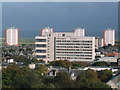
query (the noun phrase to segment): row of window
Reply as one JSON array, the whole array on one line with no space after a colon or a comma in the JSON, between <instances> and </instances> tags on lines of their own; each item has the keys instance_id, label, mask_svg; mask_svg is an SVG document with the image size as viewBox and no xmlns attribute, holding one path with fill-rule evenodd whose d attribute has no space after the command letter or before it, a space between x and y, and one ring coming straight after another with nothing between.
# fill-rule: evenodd
<instances>
[{"instance_id":1,"label":"row of window","mask_svg":"<svg viewBox=\"0 0 120 90\"><path fill-rule=\"evenodd\" d=\"M46 42L46 39L36 39L36 42Z\"/></svg>"},{"instance_id":2,"label":"row of window","mask_svg":"<svg viewBox=\"0 0 120 90\"><path fill-rule=\"evenodd\" d=\"M56 54L56 56L81 56L88 57L92 57L92 55L72 55L60 54Z\"/></svg>"},{"instance_id":3,"label":"row of window","mask_svg":"<svg viewBox=\"0 0 120 90\"><path fill-rule=\"evenodd\" d=\"M36 53L46 53L46 50L36 50Z\"/></svg>"},{"instance_id":4,"label":"row of window","mask_svg":"<svg viewBox=\"0 0 120 90\"><path fill-rule=\"evenodd\" d=\"M59 50L70 51L92 51L92 49L57 49L55 50Z\"/></svg>"},{"instance_id":5,"label":"row of window","mask_svg":"<svg viewBox=\"0 0 120 90\"><path fill-rule=\"evenodd\" d=\"M64 40L66 41L56 40L56 42L83 42L81 43L85 42L89 43L87 42L93 42L91 41L70 41Z\"/></svg>"},{"instance_id":6,"label":"row of window","mask_svg":"<svg viewBox=\"0 0 120 90\"><path fill-rule=\"evenodd\" d=\"M75 48L75 46L55 46L58 48ZM90 46L79 46L79 48L93 48Z\"/></svg>"},{"instance_id":7,"label":"row of window","mask_svg":"<svg viewBox=\"0 0 120 90\"><path fill-rule=\"evenodd\" d=\"M79 44L71 43L56 43L56 45L93 45L89 43L85 44L83 43Z\"/></svg>"},{"instance_id":8,"label":"row of window","mask_svg":"<svg viewBox=\"0 0 120 90\"><path fill-rule=\"evenodd\" d=\"M51 37L52 35L52 34L47 34L47 36ZM65 36L65 34L62 34L62 36ZM54 33L53 35L54 36Z\"/></svg>"},{"instance_id":9,"label":"row of window","mask_svg":"<svg viewBox=\"0 0 120 90\"><path fill-rule=\"evenodd\" d=\"M46 55L36 55L37 58L46 58Z\"/></svg>"},{"instance_id":10,"label":"row of window","mask_svg":"<svg viewBox=\"0 0 120 90\"><path fill-rule=\"evenodd\" d=\"M46 47L46 44L36 44L36 47Z\"/></svg>"},{"instance_id":11,"label":"row of window","mask_svg":"<svg viewBox=\"0 0 120 90\"><path fill-rule=\"evenodd\" d=\"M58 48L93 48L90 46L55 46ZM48 45L45 44L36 44L36 47L46 47ZM50 46L48 46L48 47L49 47Z\"/></svg>"},{"instance_id":12,"label":"row of window","mask_svg":"<svg viewBox=\"0 0 120 90\"><path fill-rule=\"evenodd\" d=\"M66 40L66 39L66 38L64 38L62 37L63 38L57 37L55 38L59 40L60 39L64 40L62 39ZM69 38L68 37L67 39L73 40L75 41L77 38L71 38L73 37Z\"/></svg>"},{"instance_id":13,"label":"row of window","mask_svg":"<svg viewBox=\"0 0 120 90\"><path fill-rule=\"evenodd\" d=\"M79 43L69 42L71 43L65 42L60 42L56 44L64 44L77 45L92 45L92 43Z\"/></svg>"},{"instance_id":14,"label":"row of window","mask_svg":"<svg viewBox=\"0 0 120 90\"><path fill-rule=\"evenodd\" d=\"M93 48L90 46L55 46L58 48ZM48 45L45 44L36 44L36 47L46 47ZM48 47L49 47L50 46L48 46Z\"/></svg>"},{"instance_id":15,"label":"row of window","mask_svg":"<svg viewBox=\"0 0 120 90\"><path fill-rule=\"evenodd\" d=\"M84 58L72 57L56 57L56 59L93 59L91 58Z\"/></svg>"},{"instance_id":16,"label":"row of window","mask_svg":"<svg viewBox=\"0 0 120 90\"><path fill-rule=\"evenodd\" d=\"M62 48L86 48L83 46L64 46L66 47L59 46ZM91 47L89 47L89 48L93 48ZM88 47L87 47L87 48L88 48Z\"/></svg>"},{"instance_id":17,"label":"row of window","mask_svg":"<svg viewBox=\"0 0 120 90\"><path fill-rule=\"evenodd\" d=\"M85 58L73 57L55 57L58 59L93 59L91 58ZM45 59L47 57L44 55L36 55L37 58Z\"/></svg>"},{"instance_id":18,"label":"row of window","mask_svg":"<svg viewBox=\"0 0 120 90\"><path fill-rule=\"evenodd\" d=\"M71 53L76 54L74 53L85 54L92 54L92 52L58 52L58 51L55 53Z\"/></svg>"}]
</instances>

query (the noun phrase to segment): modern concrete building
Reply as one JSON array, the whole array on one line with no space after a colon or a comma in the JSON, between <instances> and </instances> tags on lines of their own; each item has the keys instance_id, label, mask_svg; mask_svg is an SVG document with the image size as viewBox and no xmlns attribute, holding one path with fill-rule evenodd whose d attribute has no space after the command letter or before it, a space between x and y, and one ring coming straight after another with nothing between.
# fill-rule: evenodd
<instances>
[{"instance_id":1,"label":"modern concrete building","mask_svg":"<svg viewBox=\"0 0 120 90\"><path fill-rule=\"evenodd\" d=\"M44 33L49 33L54 32L53 28L45 27L45 28L40 30L40 35L43 36L46 34Z\"/></svg>"},{"instance_id":2,"label":"modern concrete building","mask_svg":"<svg viewBox=\"0 0 120 90\"><path fill-rule=\"evenodd\" d=\"M99 58L99 61L112 62L117 62L117 57L103 57Z\"/></svg>"},{"instance_id":3,"label":"modern concrete building","mask_svg":"<svg viewBox=\"0 0 120 90\"><path fill-rule=\"evenodd\" d=\"M42 29L41 34L42 32L41 36L36 36L35 38L36 42L35 43L36 45L35 50L35 54L36 56L39 60L42 59L46 61L58 60L62 60L79 61L93 61L95 58L95 37L88 37L84 36L84 33L81 34L82 31L83 33L83 28L82 30L80 29L75 30L72 32L53 32L53 29L49 28L44 28L46 29Z\"/></svg>"},{"instance_id":4,"label":"modern concrete building","mask_svg":"<svg viewBox=\"0 0 120 90\"><path fill-rule=\"evenodd\" d=\"M6 45L10 46L14 45L18 46L19 44L18 43L19 39L19 35L18 31L20 31L16 28L12 27L5 30L5 41Z\"/></svg>"},{"instance_id":5,"label":"modern concrete building","mask_svg":"<svg viewBox=\"0 0 120 90\"><path fill-rule=\"evenodd\" d=\"M98 49L101 47L103 47L103 38L96 37L95 40L95 48Z\"/></svg>"},{"instance_id":6,"label":"modern concrete building","mask_svg":"<svg viewBox=\"0 0 120 90\"><path fill-rule=\"evenodd\" d=\"M85 29L83 28L76 28L73 30L76 37L77 35L78 37L81 36L85 36Z\"/></svg>"},{"instance_id":7,"label":"modern concrete building","mask_svg":"<svg viewBox=\"0 0 120 90\"><path fill-rule=\"evenodd\" d=\"M105 46L109 44L114 45L115 43L115 30L112 30L111 28L107 28L109 29L104 30L103 36L104 42L104 46Z\"/></svg>"}]
</instances>

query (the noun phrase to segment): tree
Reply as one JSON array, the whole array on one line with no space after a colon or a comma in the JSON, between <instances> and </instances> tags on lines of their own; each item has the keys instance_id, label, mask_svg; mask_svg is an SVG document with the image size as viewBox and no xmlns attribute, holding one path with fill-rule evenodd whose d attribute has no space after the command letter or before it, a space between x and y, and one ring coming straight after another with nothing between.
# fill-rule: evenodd
<instances>
[{"instance_id":1,"label":"tree","mask_svg":"<svg viewBox=\"0 0 120 90\"><path fill-rule=\"evenodd\" d=\"M68 68L72 66L71 62L70 62L66 60L58 60L60 61L56 61L50 62L50 65L55 66L59 66L63 67Z\"/></svg>"},{"instance_id":2,"label":"tree","mask_svg":"<svg viewBox=\"0 0 120 90\"><path fill-rule=\"evenodd\" d=\"M108 62L102 61L100 62L96 62L91 65L94 66L110 66L110 64L106 63Z\"/></svg>"},{"instance_id":3,"label":"tree","mask_svg":"<svg viewBox=\"0 0 120 90\"><path fill-rule=\"evenodd\" d=\"M79 75L75 81L75 87L78 88L109 88L109 86L99 80L97 76L97 72L96 72L93 70L88 69L87 71L82 71L80 75Z\"/></svg>"},{"instance_id":4,"label":"tree","mask_svg":"<svg viewBox=\"0 0 120 90\"><path fill-rule=\"evenodd\" d=\"M85 62L81 61L82 62L78 61L80 62L72 62L75 63L79 64L83 67L85 67L89 66L90 63L89 62Z\"/></svg>"},{"instance_id":5,"label":"tree","mask_svg":"<svg viewBox=\"0 0 120 90\"><path fill-rule=\"evenodd\" d=\"M70 75L68 73L64 72L59 72L55 78L55 82L56 80L55 85L57 88L73 88L74 86L73 80L71 80Z\"/></svg>"},{"instance_id":6,"label":"tree","mask_svg":"<svg viewBox=\"0 0 120 90\"><path fill-rule=\"evenodd\" d=\"M62 64L62 66L68 69L68 68L72 66L71 62L70 62L66 60L64 60Z\"/></svg>"},{"instance_id":7,"label":"tree","mask_svg":"<svg viewBox=\"0 0 120 90\"><path fill-rule=\"evenodd\" d=\"M3 86L11 87L15 87L13 86L14 78L15 78L19 76L21 76L25 74L25 72L20 68L18 68L20 67L15 65L12 65L8 66L8 67L3 69L3 73L2 78Z\"/></svg>"},{"instance_id":8,"label":"tree","mask_svg":"<svg viewBox=\"0 0 120 90\"><path fill-rule=\"evenodd\" d=\"M93 82L89 83L89 85L90 87L87 88L107 88L107 90L111 90L111 88L106 84L102 82Z\"/></svg>"},{"instance_id":9,"label":"tree","mask_svg":"<svg viewBox=\"0 0 120 90\"><path fill-rule=\"evenodd\" d=\"M89 84L89 83L94 82L99 82L100 81L97 77L97 73L93 70L89 69L86 71L82 71L81 73L77 78L76 83L77 87L83 87L81 88L86 87L90 87ZM87 86L85 86L86 84ZM88 84L89 85L87 85L87 84Z\"/></svg>"},{"instance_id":10,"label":"tree","mask_svg":"<svg viewBox=\"0 0 120 90\"><path fill-rule=\"evenodd\" d=\"M48 71L47 67L44 65L37 65L34 70L34 72L40 75L41 76L42 75L46 75Z\"/></svg>"},{"instance_id":11,"label":"tree","mask_svg":"<svg viewBox=\"0 0 120 90\"><path fill-rule=\"evenodd\" d=\"M13 65L9 66L5 69L3 69L3 75L2 80L3 78L2 82L3 80L3 87L6 88L41 88L45 87L44 83L42 83L42 81L38 74L33 72L32 70L26 67L25 68L21 68L17 66Z\"/></svg>"},{"instance_id":12,"label":"tree","mask_svg":"<svg viewBox=\"0 0 120 90\"><path fill-rule=\"evenodd\" d=\"M113 74L111 70L106 70L108 69L104 70L98 71L98 77L102 82L106 82L110 80L112 78Z\"/></svg>"},{"instance_id":13,"label":"tree","mask_svg":"<svg viewBox=\"0 0 120 90\"><path fill-rule=\"evenodd\" d=\"M72 68L80 67L82 66L78 63L72 63Z\"/></svg>"},{"instance_id":14,"label":"tree","mask_svg":"<svg viewBox=\"0 0 120 90\"><path fill-rule=\"evenodd\" d=\"M17 62L23 62L25 64L23 65L27 65L33 62L31 61L33 60L31 60L24 56L15 56L15 55L10 58L12 58Z\"/></svg>"}]
</instances>

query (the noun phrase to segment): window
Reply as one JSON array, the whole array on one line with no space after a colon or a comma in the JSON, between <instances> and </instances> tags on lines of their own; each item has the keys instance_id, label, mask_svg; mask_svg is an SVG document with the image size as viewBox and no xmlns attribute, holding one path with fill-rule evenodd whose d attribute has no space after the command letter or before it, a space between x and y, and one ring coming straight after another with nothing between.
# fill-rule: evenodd
<instances>
[{"instance_id":1,"label":"window","mask_svg":"<svg viewBox=\"0 0 120 90\"><path fill-rule=\"evenodd\" d=\"M46 55L36 55L37 58L46 58Z\"/></svg>"},{"instance_id":2,"label":"window","mask_svg":"<svg viewBox=\"0 0 120 90\"><path fill-rule=\"evenodd\" d=\"M36 44L36 47L46 47L46 44Z\"/></svg>"},{"instance_id":3,"label":"window","mask_svg":"<svg viewBox=\"0 0 120 90\"><path fill-rule=\"evenodd\" d=\"M46 50L36 50L37 53L46 53Z\"/></svg>"},{"instance_id":4,"label":"window","mask_svg":"<svg viewBox=\"0 0 120 90\"><path fill-rule=\"evenodd\" d=\"M36 39L36 42L46 42L46 39Z\"/></svg>"},{"instance_id":5,"label":"window","mask_svg":"<svg viewBox=\"0 0 120 90\"><path fill-rule=\"evenodd\" d=\"M62 36L65 36L65 34L62 34Z\"/></svg>"}]
</instances>

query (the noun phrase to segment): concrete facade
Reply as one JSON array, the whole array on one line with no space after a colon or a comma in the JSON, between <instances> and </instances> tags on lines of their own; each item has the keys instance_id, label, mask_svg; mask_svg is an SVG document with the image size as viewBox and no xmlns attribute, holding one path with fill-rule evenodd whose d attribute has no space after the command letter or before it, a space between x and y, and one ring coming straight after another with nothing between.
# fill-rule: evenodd
<instances>
[{"instance_id":1,"label":"concrete facade","mask_svg":"<svg viewBox=\"0 0 120 90\"><path fill-rule=\"evenodd\" d=\"M115 45L115 30L112 30L111 28L109 29L104 30L103 36L104 38L104 46L109 45L107 44Z\"/></svg>"},{"instance_id":2,"label":"concrete facade","mask_svg":"<svg viewBox=\"0 0 120 90\"><path fill-rule=\"evenodd\" d=\"M35 38L36 42L35 43L36 45L35 50L35 54L37 58L38 59L40 60L41 59L46 61L61 60L79 61L93 61L95 58L95 37L88 37L84 36L85 34L84 29L76 29L72 32L53 32L53 29L49 28L42 29L41 34L42 32L41 36L36 36Z\"/></svg>"},{"instance_id":3,"label":"concrete facade","mask_svg":"<svg viewBox=\"0 0 120 90\"><path fill-rule=\"evenodd\" d=\"M16 27L16 29L13 27L10 28L5 30L5 41L6 45L11 46L15 45L18 46L19 36L18 29Z\"/></svg>"},{"instance_id":4,"label":"concrete facade","mask_svg":"<svg viewBox=\"0 0 120 90\"><path fill-rule=\"evenodd\" d=\"M98 49L101 47L103 47L103 38L96 37L95 40L95 48Z\"/></svg>"}]
</instances>

